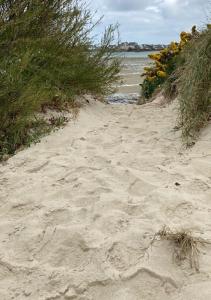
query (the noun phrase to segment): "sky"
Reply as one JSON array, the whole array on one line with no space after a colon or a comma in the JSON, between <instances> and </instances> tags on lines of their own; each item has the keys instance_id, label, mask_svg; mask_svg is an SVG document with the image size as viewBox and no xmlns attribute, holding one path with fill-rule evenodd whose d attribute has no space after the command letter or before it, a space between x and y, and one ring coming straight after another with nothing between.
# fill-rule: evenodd
<instances>
[{"instance_id":1,"label":"sky","mask_svg":"<svg viewBox=\"0 0 211 300\"><path fill-rule=\"evenodd\" d=\"M91 0L90 5L92 10L97 10L95 18L104 17L99 26L94 30L96 42L102 34L104 28L110 24L118 23L119 25L120 36L121 42L127 41L129 42L134 41L139 43L158 44L160 43L167 44L172 41L177 41L179 38L179 33L182 31L189 31L194 24L202 28L206 23L211 22L209 18L211 10L211 0Z\"/></svg>"}]
</instances>

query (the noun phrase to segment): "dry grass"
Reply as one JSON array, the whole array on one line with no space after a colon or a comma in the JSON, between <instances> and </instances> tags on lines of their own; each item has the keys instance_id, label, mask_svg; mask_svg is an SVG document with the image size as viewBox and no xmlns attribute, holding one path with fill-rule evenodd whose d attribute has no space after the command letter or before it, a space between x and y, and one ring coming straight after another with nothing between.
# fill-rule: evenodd
<instances>
[{"instance_id":1,"label":"dry grass","mask_svg":"<svg viewBox=\"0 0 211 300\"><path fill-rule=\"evenodd\" d=\"M173 244L174 248L173 256L177 263L179 264L183 261L187 259L190 263L190 267L196 270L197 271L199 271L199 258L200 252L199 248L202 246L205 246L205 244L210 244L210 242L203 239L199 237L194 237L191 232L192 231L186 230L174 231L169 228L165 226L164 225L163 229L156 233L152 241L151 245L157 240L165 240L169 241Z\"/></svg>"}]
</instances>

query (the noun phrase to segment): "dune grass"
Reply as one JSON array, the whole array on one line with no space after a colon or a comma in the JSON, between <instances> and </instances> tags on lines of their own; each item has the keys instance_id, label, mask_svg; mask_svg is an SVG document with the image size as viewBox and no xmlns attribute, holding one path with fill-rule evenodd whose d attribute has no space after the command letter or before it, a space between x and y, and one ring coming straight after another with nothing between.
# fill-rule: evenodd
<instances>
[{"instance_id":1,"label":"dune grass","mask_svg":"<svg viewBox=\"0 0 211 300\"><path fill-rule=\"evenodd\" d=\"M165 226L157 233L156 233L151 243L152 246L156 240L166 240L172 243L173 247L174 247L173 254L174 260L178 263L176 264L181 264L182 261L187 260L188 260L190 264L191 265L189 266L197 271L199 271L199 264L200 246L205 246L205 244L210 244L210 242L203 239L199 237L194 237L190 230L176 230L174 231L169 228Z\"/></svg>"},{"instance_id":2,"label":"dune grass","mask_svg":"<svg viewBox=\"0 0 211 300\"><path fill-rule=\"evenodd\" d=\"M179 103L179 114L177 127L181 128L182 132L182 140L186 146L190 146L194 144L199 135L200 131L209 121L211 114L211 26L209 23L206 29L204 29L197 31L196 26L193 25L191 33L182 32L180 36L181 38L180 43L173 43L167 48L163 50L160 53L150 56L156 62L150 67L145 68L145 79L142 85L142 93L143 97L147 101L151 101L158 91L161 89L168 103L178 97ZM140 101L141 104L146 101Z\"/></svg>"},{"instance_id":3,"label":"dune grass","mask_svg":"<svg viewBox=\"0 0 211 300\"><path fill-rule=\"evenodd\" d=\"M179 112L179 124L182 129L182 136L184 141L187 145L191 145L193 141L197 139L201 128L203 128L208 122L211 112L211 29L208 25L207 29L202 31L196 38L189 42L188 46L182 54L185 64L179 67L178 86Z\"/></svg>"}]
</instances>

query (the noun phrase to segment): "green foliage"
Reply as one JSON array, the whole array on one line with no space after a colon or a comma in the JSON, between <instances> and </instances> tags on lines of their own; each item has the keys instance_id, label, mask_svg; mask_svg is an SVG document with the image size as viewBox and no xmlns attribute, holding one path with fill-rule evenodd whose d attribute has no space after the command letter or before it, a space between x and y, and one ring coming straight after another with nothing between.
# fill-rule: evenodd
<instances>
[{"instance_id":1,"label":"green foliage","mask_svg":"<svg viewBox=\"0 0 211 300\"><path fill-rule=\"evenodd\" d=\"M207 29L202 31L196 38L192 40L182 54L185 62L180 68L178 81L179 101L179 108L180 116L179 121L182 128L182 135L184 140L187 145L191 145L192 143L197 137L201 128L208 122L211 110L211 28L207 25Z\"/></svg>"},{"instance_id":2,"label":"green foliage","mask_svg":"<svg viewBox=\"0 0 211 300\"><path fill-rule=\"evenodd\" d=\"M110 26L105 33L99 48L93 51L92 42L90 38L90 34L94 26L91 13L84 4L80 4L77 0L49 0L45 1L35 0L0 0L0 108L0 153L6 153L11 154L22 145L28 144L29 131L34 115L45 105L54 106L55 100L62 108L64 103L74 106L74 97L85 92L104 94L111 91L113 81L118 80L119 62L111 58L110 44L114 37L115 27Z\"/></svg>"},{"instance_id":3,"label":"green foliage","mask_svg":"<svg viewBox=\"0 0 211 300\"><path fill-rule=\"evenodd\" d=\"M198 34L194 25L191 33L181 32L180 37L180 43L172 42L169 46L162 50L158 53L152 54L149 55L149 58L153 60L153 64L149 67L145 67L145 72L141 75L146 77L145 78L142 85L142 95L143 99L148 100L152 97L153 93L165 83L173 72L174 72L178 65L179 55L188 43L194 36ZM172 77L169 82L171 84ZM167 85L167 89L171 86Z\"/></svg>"},{"instance_id":4,"label":"green foliage","mask_svg":"<svg viewBox=\"0 0 211 300\"><path fill-rule=\"evenodd\" d=\"M154 78L152 81L146 80L144 80L142 86L141 84L142 88L142 96L145 100L149 100L152 96L154 92L158 89L165 80L166 79L159 77Z\"/></svg>"},{"instance_id":5,"label":"green foliage","mask_svg":"<svg viewBox=\"0 0 211 300\"><path fill-rule=\"evenodd\" d=\"M182 129L182 136L186 145L192 145L194 140L196 139L201 129L208 121L210 117L211 103L211 26L209 23L206 28L200 32L197 31L195 25L192 29L192 33L188 34L184 32L180 34L181 39L180 43L172 43L168 48L163 50L159 53L150 56L155 61L153 66L145 69L145 79L142 86L142 94L145 99L150 99L154 92L161 86L167 99L173 99L178 96L179 104L179 122L178 126ZM170 55L168 55L170 49Z\"/></svg>"}]
</instances>

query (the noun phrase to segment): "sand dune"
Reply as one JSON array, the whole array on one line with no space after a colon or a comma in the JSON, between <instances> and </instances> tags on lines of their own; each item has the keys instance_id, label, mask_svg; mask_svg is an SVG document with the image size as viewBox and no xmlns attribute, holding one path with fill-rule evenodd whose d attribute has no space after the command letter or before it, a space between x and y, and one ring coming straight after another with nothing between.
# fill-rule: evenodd
<instances>
[{"instance_id":1,"label":"sand dune","mask_svg":"<svg viewBox=\"0 0 211 300\"><path fill-rule=\"evenodd\" d=\"M154 234L165 225L175 228L187 228L205 239L211 240L211 126L204 130L198 143L190 150L182 149L179 133L173 130L176 117L175 104L167 107L160 107L154 103L142 106L130 105L107 105L96 102L83 108L77 120L69 123L66 127L43 139L40 143L20 152L0 167L0 293L0 300L18 299L47 300L61 299L92 300L211 300L211 246L207 245L200 253L200 273L194 272L185 260L180 267L172 260L172 245L164 241L157 242L153 247L149 247Z\"/></svg>"}]
</instances>

